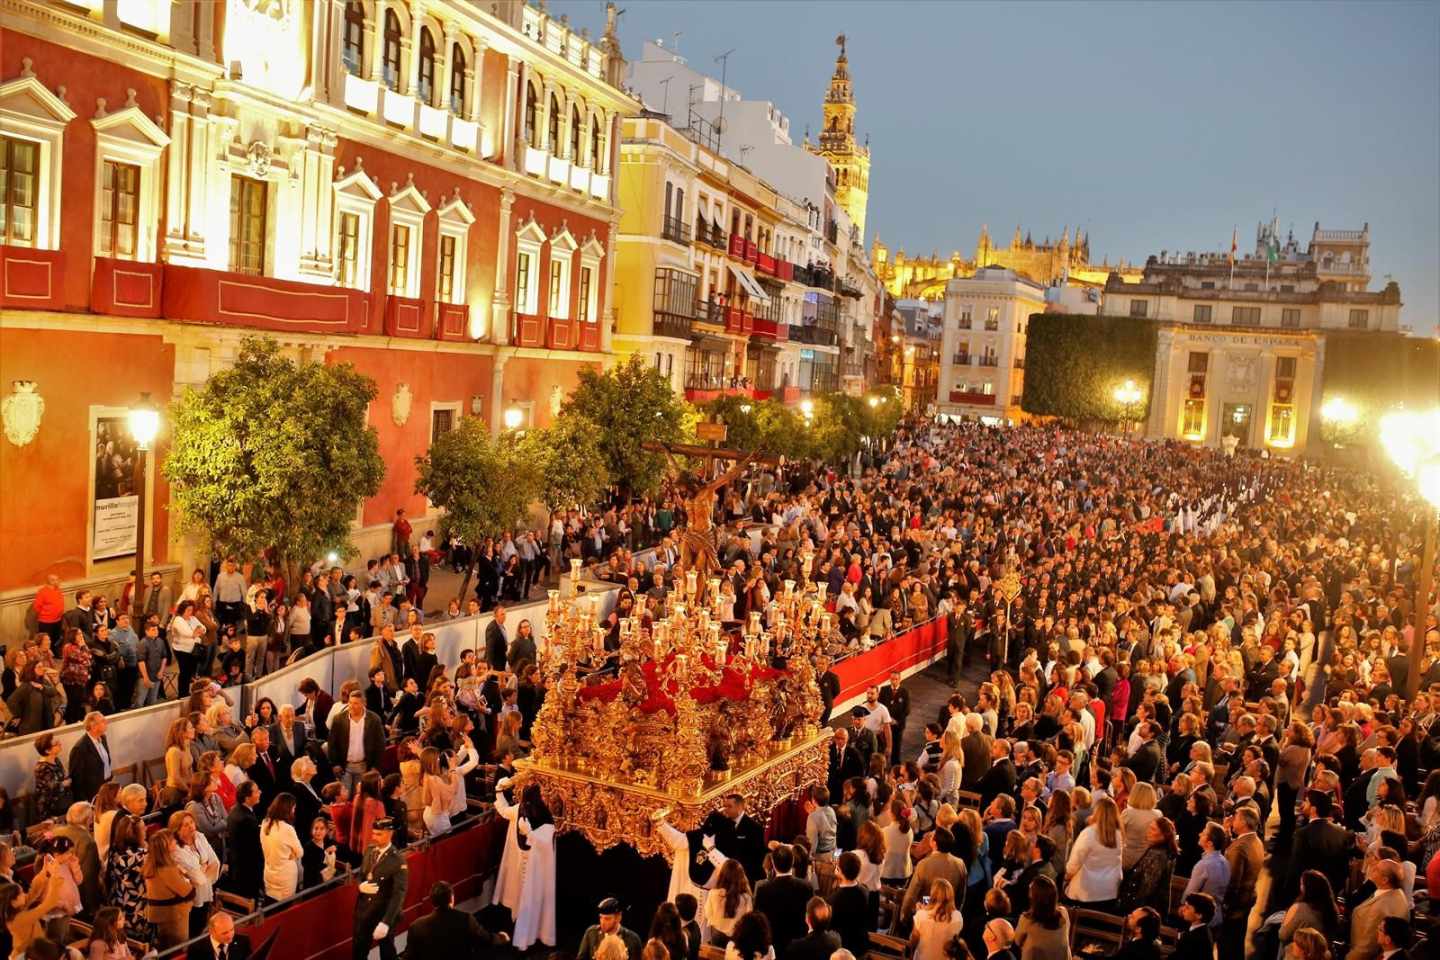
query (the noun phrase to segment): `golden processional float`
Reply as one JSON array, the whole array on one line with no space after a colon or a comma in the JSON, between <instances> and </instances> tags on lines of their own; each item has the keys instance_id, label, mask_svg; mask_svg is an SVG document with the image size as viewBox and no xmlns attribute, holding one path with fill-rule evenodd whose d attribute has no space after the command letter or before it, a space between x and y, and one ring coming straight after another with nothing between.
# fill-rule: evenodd
<instances>
[{"instance_id":1,"label":"golden processional float","mask_svg":"<svg viewBox=\"0 0 1440 960\"><path fill-rule=\"evenodd\" d=\"M673 854L654 828L652 813L668 808L667 820L682 832L693 829L731 793L744 796L751 812L763 820L777 803L827 777L829 738L819 725L823 707L812 660L836 628L833 616L824 609L826 584L809 584L810 558L805 559L803 584L786 579L767 631L756 612L744 624L722 624L719 618L720 579L701 583L694 569L684 574L667 598L661 619L622 618L619 622L618 671L587 680L584 674L610 657L596 597L579 593L579 561L572 561L570 598L551 589L546 617L549 643L539 660L550 690L533 725L533 754L517 763L517 783L537 782L561 832L579 831L598 852L625 843L643 855Z\"/></svg>"}]
</instances>

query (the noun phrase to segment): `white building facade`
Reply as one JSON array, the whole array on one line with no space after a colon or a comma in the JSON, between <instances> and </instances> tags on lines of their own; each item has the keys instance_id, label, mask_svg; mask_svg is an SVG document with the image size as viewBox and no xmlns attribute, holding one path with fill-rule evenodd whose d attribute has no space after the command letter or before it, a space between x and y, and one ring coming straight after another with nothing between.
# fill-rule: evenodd
<instances>
[{"instance_id":1,"label":"white building facade","mask_svg":"<svg viewBox=\"0 0 1440 960\"><path fill-rule=\"evenodd\" d=\"M977 271L974 277L951 279L946 286L937 411L944 415L1017 423L1021 418L1026 334L1030 315L1046 310L1045 288L1004 268L987 267Z\"/></svg>"}]
</instances>

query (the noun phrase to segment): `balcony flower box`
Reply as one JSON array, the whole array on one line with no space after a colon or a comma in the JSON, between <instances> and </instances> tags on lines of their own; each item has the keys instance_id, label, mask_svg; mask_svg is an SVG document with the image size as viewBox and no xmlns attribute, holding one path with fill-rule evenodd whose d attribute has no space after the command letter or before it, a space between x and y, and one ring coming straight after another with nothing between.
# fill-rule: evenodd
<instances>
[{"instance_id":1,"label":"balcony flower box","mask_svg":"<svg viewBox=\"0 0 1440 960\"><path fill-rule=\"evenodd\" d=\"M342 334L366 333L368 324L369 295L359 290L183 266L167 263L163 270L162 313L166 318L279 331Z\"/></svg>"},{"instance_id":2,"label":"balcony flower box","mask_svg":"<svg viewBox=\"0 0 1440 960\"><path fill-rule=\"evenodd\" d=\"M64 251L34 249L26 247L0 245L0 307L15 309L63 310L62 276L66 259Z\"/></svg>"},{"instance_id":3,"label":"balcony flower box","mask_svg":"<svg viewBox=\"0 0 1440 960\"><path fill-rule=\"evenodd\" d=\"M728 251L730 255L740 259L744 259L746 248L746 241L744 237L739 235L731 235L729 243Z\"/></svg>"},{"instance_id":4,"label":"balcony flower box","mask_svg":"<svg viewBox=\"0 0 1440 960\"><path fill-rule=\"evenodd\" d=\"M455 342L464 342L472 339L469 327L469 307L465 304L437 303L435 330L437 339Z\"/></svg>"},{"instance_id":5,"label":"balcony flower box","mask_svg":"<svg viewBox=\"0 0 1440 960\"><path fill-rule=\"evenodd\" d=\"M91 308L96 313L119 316L157 318L161 316L164 268L162 264L100 257L95 257L91 283Z\"/></svg>"}]
</instances>

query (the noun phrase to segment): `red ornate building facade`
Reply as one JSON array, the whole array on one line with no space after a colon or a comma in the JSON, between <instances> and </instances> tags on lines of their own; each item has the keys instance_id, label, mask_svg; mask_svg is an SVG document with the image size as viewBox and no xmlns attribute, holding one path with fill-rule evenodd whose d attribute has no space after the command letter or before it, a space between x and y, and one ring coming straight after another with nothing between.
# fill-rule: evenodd
<instances>
[{"instance_id":1,"label":"red ornate building facade","mask_svg":"<svg viewBox=\"0 0 1440 960\"><path fill-rule=\"evenodd\" d=\"M242 338L263 331L301 357L352 364L376 379L380 395L369 413L388 466L383 489L358 511L356 539L363 552L379 544L397 506L423 519L429 505L414 493L413 456L462 416L483 416L496 429L512 407L526 423L547 423L584 366L601 364L610 352L612 265L617 217L614 184L619 122L639 106L616 85L623 68L613 27L596 42L518 0L214 0L0 0L0 392L10 398L0 453L1 604L7 624L33 587L52 572L68 582L104 582L124 576L133 560L102 545L96 504L110 492L89 464L104 457L112 423L146 391L159 405L232 362ZM165 485L151 469L149 562L188 563L193 549L170 530Z\"/></svg>"}]
</instances>

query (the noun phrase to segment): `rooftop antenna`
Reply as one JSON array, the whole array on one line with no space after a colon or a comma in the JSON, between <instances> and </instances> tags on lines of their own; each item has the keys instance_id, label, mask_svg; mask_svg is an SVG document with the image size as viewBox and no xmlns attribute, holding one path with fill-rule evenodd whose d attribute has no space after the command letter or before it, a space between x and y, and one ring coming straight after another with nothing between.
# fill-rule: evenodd
<instances>
[{"instance_id":1,"label":"rooftop antenna","mask_svg":"<svg viewBox=\"0 0 1440 960\"><path fill-rule=\"evenodd\" d=\"M678 40L684 35L682 31L677 31L672 34L672 50L678 57L679 53L679 47Z\"/></svg>"},{"instance_id":2,"label":"rooftop antenna","mask_svg":"<svg viewBox=\"0 0 1440 960\"><path fill-rule=\"evenodd\" d=\"M732 48L724 53L715 57L715 62L719 62L722 67L722 72L720 98L720 108L717 127L723 144L724 128L724 110L727 88L728 59L734 53L736 48Z\"/></svg>"}]
</instances>

